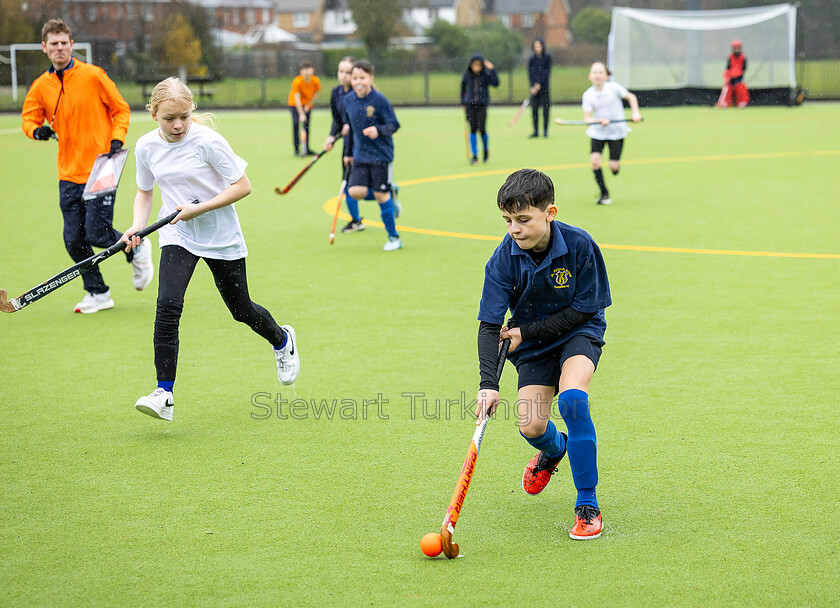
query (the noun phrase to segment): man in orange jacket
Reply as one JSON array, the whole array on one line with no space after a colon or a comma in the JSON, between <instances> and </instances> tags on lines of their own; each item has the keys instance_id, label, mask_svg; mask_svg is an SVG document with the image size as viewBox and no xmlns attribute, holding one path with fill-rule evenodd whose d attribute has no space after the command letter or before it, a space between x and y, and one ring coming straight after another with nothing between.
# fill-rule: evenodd
<instances>
[{"instance_id":1,"label":"man in orange jacket","mask_svg":"<svg viewBox=\"0 0 840 608\"><path fill-rule=\"evenodd\" d=\"M38 141L58 140L58 169L60 204L64 220L64 245L75 263L93 255L93 247L108 248L123 236L112 226L114 195L109 195L88 201L83 201L82 194L97 155L104 153L114 154L122 148L129 125L130 109L113 82L101 68L86 64L72 57L73 42L71 29L60 19L51 19L42 27L42 49L52 64L49 70L35 80L27 93L22 110L22 129L27 136ZM114 302L97 266L82 275L86 296L75 306L75 312L93 313L114 307ZM134 288L141 290L150 284L153 274L150 243L146 243L128 254L128 261L132 263Z\"/></svg>"}]
</instances>

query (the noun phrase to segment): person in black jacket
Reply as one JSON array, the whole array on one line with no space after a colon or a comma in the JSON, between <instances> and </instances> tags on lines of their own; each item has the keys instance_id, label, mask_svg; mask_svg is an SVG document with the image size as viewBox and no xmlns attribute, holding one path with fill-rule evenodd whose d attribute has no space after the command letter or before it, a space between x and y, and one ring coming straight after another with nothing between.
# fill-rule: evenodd
<instances>
[{"instance_id":1,"label":"person in black jacket","mask_svg":"<svg viewBox=\"0 0 840 608\"><path fill-rule=\"evenodd\" d=\"M539 111L542 107L543 115L543 137L548 137L549 116L551 100L550 102L549 84L552 66L552 57L547 53L542 39L536 38L533 43L532 47L534 54L529 60L528 67L533 125L533 132L530 137L535 138L539 136Z\"/></svg>"},{"instance_id":2,"label":"person in black jacket","mask_svg":"<svg viewBox=\"0 0 840 608\"><path fill-rule=\"evenodd\" d=\"M486 131L486 121L487 107L490 103L489 86L499 87L499 80L493 65L480 54L476 53L471 57L468 67L463 76L461 86L461 100L470 128L470 143L472 154L471 164L476 164L478 160L477 149L477 132L481 133L484 153L483 159L486 163L489 157L488 140L488 135Z\"/></svg>"}]
</instances>

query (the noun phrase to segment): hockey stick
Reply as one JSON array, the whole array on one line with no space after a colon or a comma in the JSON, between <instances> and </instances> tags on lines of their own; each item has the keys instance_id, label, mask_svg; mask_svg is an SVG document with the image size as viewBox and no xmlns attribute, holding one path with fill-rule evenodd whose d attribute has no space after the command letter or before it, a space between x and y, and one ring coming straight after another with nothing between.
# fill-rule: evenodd
<instances>
[{"instance_id":1,"label":"hockey stick","mask_svg":"<svg viewBox=\"0 0 840 608\"><path fill-rule=\"evenodd\" d=\"M0 311L8 313L15 312L45 296L99 264L108 258L125 249L126 243L122 241L118 241L105 250L88 258L57 274L14 299L8 300L6 291L0 288ZM151 234L172 221L178 215L179 210L139 231L134 235L142 238Z\"/></svg>"},{"instance_id":2,"label":"hockey stick","mask_svg":"<svg viewBox=\"0 0 840 608\"><path fill-rule=\"evenodd\" d=\"M525 109L527 107L531 104L532 97L529 96L527 99L525 99L519 107L513 119L509 122L509 126L513 126L517 124L518 121Z\"/></svg>"},{"instance_id":3,"label":"hockey stick","mask_svg":"<svg viewBox=\"0 0 840 608\"><path fill-rule=\"evenodd\" d=\"M592 125L601 125L600 121L568 120L557 118L554 122L559 125L569 126ZM615 120L610 120L610 123L621 123L632 122L632 119L619 119ZM643 118L640 120L644 120Z\"/></svg>"},{"instance_id":4,"label":"hockey stick","mask_svg":"<svg viewBox=\"0 0 840 608\"><path fill-rule=\"evenodd\" d=\"M326 150L322 150L299 172L291 180L284 188L276 187L275 190L276 194L281 195L288 193L290 190L303 176L320 158L323 155L328 151Z\"/></svg>"},{"instance_id":5,"label":"hockey stick","mask_svg":"<svg viewBox=\"0 0 840 608\"><path fill-rule=\"evenodd\" d=\"M451 560L459 556L459 544L452 542L452 536L473 475L479 451L489 417L486 415L481 423L476 429L472 438L470 446L455 489L444 518L440 533L443 553ZM510 344L510 338L503 340L500 346L496 372L497 382L501 377Z\"/></svg>"},{"instance_id":6,"label":"hockey stick","mask_svg":"<svg viewBox=\"0 0 840 608\"><path fill-rule=\"evenodd\" d=\"M333 244L335 239L335 229L341 206L343 196L344 196L351 165L346 165L345 168L338 198L334 215L328 243Z\"/></svg>"}]
</instances>

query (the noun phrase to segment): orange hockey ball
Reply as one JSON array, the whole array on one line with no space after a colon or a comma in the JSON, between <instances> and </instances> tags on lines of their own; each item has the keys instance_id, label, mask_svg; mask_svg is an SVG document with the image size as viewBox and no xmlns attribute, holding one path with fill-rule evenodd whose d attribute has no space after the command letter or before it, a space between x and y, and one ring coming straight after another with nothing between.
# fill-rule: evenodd
<instances>
[{"instance_id":1,"label":"orange hockey ball","mask_svg":"<svg viewBox=\"0 0 840 608\"><path fill-rule=\"evenodd\" d=\"M421 540L421 550L426 556L435 557L441 554L442 550L442 544L440 534L436 533L427 533Z\"/></svg>"}]
</instances>

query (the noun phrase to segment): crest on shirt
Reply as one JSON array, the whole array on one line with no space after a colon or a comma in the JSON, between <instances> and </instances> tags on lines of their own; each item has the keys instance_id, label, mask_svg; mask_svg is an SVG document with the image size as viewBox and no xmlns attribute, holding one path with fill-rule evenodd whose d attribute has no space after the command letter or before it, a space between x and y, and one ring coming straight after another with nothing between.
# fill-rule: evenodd
<instances>
[{"instance_id":1,"label":"crest on shirt","mask_svg":"<svg viewBox=\"0 0 840 608\"><path fill-rule=\"evenodd\" d=\"M555 284L552 286L556 289L560 289L569 287L568 282L571 277L571 272L564 268L556 268L551 271L551 277Z\"/></svg>"},{"instance_id":2,"label":"crest on shirt","mask_svg":"<svg viewBox=\"0 0 840 608\"><path fill-rule=\"evenodd\" d=\"M373 116L375 112L375 107L371 105L367 105L365 109L366 115L369 118L373 117Z\"/></svg>"}]
</instances>

